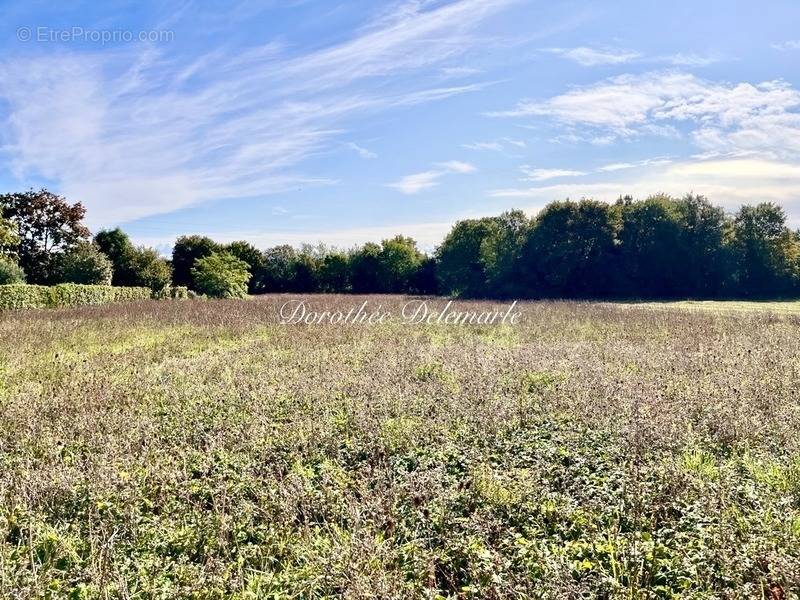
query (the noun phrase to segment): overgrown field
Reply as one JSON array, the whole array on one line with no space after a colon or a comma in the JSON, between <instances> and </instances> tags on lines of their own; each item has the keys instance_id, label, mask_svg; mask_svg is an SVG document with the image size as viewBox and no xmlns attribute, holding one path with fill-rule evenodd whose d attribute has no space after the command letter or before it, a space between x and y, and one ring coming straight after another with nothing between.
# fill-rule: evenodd
<instances>
[{"instance_id":1,"label":"overgrown field","mask_svg":"<svg viewBox=\"0 0 800 600\"><path fill-rule=\"evenodd\" d=\"M0 315L0 598L65 598L434 598L724 598L793 597L800 587L800 316L762 312L717 313L665 308L654 310L582 303L525 303L519 326L280 326L275 315L285 296L243 301L151 302ZM352 307L363 299L345 296L312 297L319 307ZM370 298L398 309L404 298Z\"/></svg>"}]
</instances>

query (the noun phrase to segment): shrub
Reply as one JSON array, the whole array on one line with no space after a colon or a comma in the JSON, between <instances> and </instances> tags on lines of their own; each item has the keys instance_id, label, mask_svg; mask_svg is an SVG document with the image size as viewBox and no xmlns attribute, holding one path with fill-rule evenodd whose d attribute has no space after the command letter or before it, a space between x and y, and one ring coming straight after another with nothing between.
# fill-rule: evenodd
<instances>
[{"instance_id":1,"label":"shrub","mask_svg":"<svg viewBox=\"0 0 800 600\"><path fill-rule=\"evenodd\" d=\"M222 252L216 252L206 257L196 260L191 272L197 290L213 298L244 298L247 294L247 286L250 276L247 263L228 253Z\"/></svg>"},{"instance_id":2,"label":"shrub","mask_svg":"<svg viewBox=\"0 0 800 600\"><path fill-rule=\"evenodd\" d=\"M20 284L25 283L25 274L22 268L11 258L0 255L0 285L11 284Z\"/></svg>"},{"instance_id":3,"label":"shrub","mask_svg":"<svg viewBox=\"0 0 800 600\"><path fill-rule=\"evenodd\" d=\"M95 305L114 302L128 302L146 300L151 298L151 289L144 287L118 287L74 284L69 283L52 286L47 286L20 284L0 285L0 310L7 309L20 309Z\"/></svg>"},{"instance_id":4,"label":"shrub","mask_svg":"<svg viewBox=\"0 0 800 600\"><path fill-rule=\"evenodd\" d=\"M152 297L155 299L179 299L177 300L187 299L190 297L190 293L187 287L183 286L168 286L153 292Z\"/></svg>"},{"instance_id":5,"label":"shrub","mask_svg":"<svg viewBox=\"0 0 800 600\"><path fill-rule=\"evenodd\" d=\"M15 309L45 308L51 305L51 297L50 288L46 286L21 284L11 284L7 285L0 285L0 310Z\"/></svg>"},{"instance_id":6,"label":"shrub","mask_svg":"<svg viewBox=\"0 0 800 600\"><path fill-rule=\"evenodd\" d=\"M89 285L101 285L110 286L113 272L112 262L93 244L89 243L81 243L57 257L54 273L54 280L59 283L71 283Z\"/></svg>"},{"instance_id":7,"label":"shrub","mask_svg":"<svg viewBox=\"0 0 800 600\"><path fill-rule=\"evenodd\" d=\"M181 300L189 298L189 289L185 286L174 286L169 289L171 299L177 299Z\"/></svg>"}]
</instances>

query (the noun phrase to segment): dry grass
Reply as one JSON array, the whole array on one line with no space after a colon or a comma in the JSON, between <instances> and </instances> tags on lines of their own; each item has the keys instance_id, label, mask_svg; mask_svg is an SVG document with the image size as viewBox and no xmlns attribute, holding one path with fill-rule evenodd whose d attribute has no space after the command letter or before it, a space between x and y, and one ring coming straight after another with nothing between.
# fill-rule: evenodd
<instances>
[{"instance_id":1,"label":"dry grass","mask_svg":"<svg viewBox=\"0 0 800 600\"><path fill-rule=\"evenodd\" d=\"M147 598L476 597L750 598L800 588L800 335L800 318L790 315L629 309L619 306L560 302L523 304L523 323L517 327L281 326L275 322L281 296L245 301L158 302L0 315L0 597ZM358 298L328 295L312 299L321 307L353 306ZM372 299L397 308L402 298Z\"/></svg>"}]
</instances>

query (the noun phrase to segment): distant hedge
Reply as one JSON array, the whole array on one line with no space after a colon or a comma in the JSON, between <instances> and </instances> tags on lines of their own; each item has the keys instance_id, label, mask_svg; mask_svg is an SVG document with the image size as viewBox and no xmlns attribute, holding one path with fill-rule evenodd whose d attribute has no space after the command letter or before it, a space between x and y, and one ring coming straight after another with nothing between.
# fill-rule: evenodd
<instances>
[{"instance_id":1,"label":"distant hedge","mask_svg":"<svg viewBox=\"0 0 800 600\"><path fill-rule=\"evenodd\" d=\"M0 285L0 310L11 309L47 308L102 304L116 302L127 302L144 300L152 298L152 293L150 289L145 287L114 287L110 286L71 284L48 286L18 284Z\"/></svg>"}]
</instances>

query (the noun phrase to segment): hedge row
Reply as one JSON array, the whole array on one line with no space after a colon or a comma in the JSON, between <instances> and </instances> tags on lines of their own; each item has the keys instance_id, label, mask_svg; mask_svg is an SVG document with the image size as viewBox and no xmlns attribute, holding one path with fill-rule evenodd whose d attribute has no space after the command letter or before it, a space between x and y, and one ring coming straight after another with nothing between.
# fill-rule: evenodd
<instances>
[{"instance_id":1,"label":"hedge row","mask_svg":"<svg viewBox=\"0 0 800 600\"><path fill-rule=\"evenodd\" d=\"M114 302L129 302L150 299L153 295L150 289L145 287L117 287L97 285L84 285L67 283L53 286L46 286L19 284L0 285L0 310L10 309L44 308L102 304ZM181 292L171 290L170 297L182 298Z\"/></svg>"}]
</instances>

